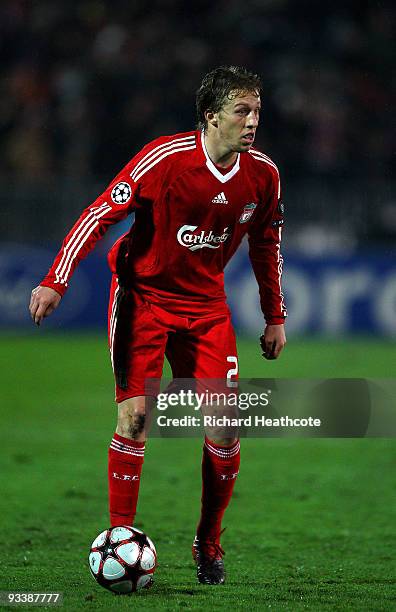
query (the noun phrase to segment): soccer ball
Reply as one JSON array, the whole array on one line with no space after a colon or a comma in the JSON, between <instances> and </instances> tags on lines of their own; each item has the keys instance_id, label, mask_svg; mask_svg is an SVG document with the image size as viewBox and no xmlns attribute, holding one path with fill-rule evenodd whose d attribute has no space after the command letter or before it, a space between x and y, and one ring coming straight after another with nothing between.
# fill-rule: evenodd
<instances>
[{"instance_id":1,"label":"soccer ball","mask_svg":"<svg viewBox=\"0 0 396 612\"><path fill-rule=\"evenodd\" d=\"M155 546L148 536L138 529L128 526L120 526L107 529L99 534L92 543L89 556L89 567L94 578L103 587L115 593L122 594L128 594L143 588L149 588L153 582L153 576L157 563L157 556Z\"/></svg>"}]
</instances>

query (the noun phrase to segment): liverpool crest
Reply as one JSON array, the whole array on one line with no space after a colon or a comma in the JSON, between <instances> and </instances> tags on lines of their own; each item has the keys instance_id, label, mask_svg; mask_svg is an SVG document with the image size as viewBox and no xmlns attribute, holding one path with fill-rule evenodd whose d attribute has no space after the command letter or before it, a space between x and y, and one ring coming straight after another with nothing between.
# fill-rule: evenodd
<instances>
[{"instance_id":1,"label":"liverpool crest","mask_svg":"<svg viewBox=\"0 0 396 612\"><path fill-rule=\"evenodd\" d=\"M243 211L239 219L239 223L246 223L250 219L253 214L254 211L257 206L257 204L253 203L249 203L244 206L244 207Z\"/></svg>"}]
</instances>

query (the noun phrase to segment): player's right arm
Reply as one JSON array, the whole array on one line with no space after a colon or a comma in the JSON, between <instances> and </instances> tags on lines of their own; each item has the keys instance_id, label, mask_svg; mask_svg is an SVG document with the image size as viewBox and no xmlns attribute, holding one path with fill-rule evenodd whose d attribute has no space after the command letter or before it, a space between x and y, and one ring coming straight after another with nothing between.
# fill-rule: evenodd
<instances>
[{"instance_id":1,"label":"player's right arm","mask_svg":"<svg viewBox=\"0 0 396 612\"><path fill-rule=\"evenodd\" d=\"M57 308L67 288L72 275L80 261L92 250L97 242L105 233L110 226L122 220L136 208L135 196L137 187L130 175L136 165L140 160L145 151L146 147L132 159L113 180L102 194L90 205L84 210L65 238L57 255L46 276L37 287L32 290L29 311L34 322L38 325Z\"/></svg>"},{"instance_id":2,"label":"player's right arm","mask_svg":"<svg viewBox=\"0 0 396 612\"><path fill-rule=\"evenodd\" d=\"M135 209L143 205L142 202L153 201L163 181L161 160L179 150L196 148L193 134L171 140L167 137L161 137L148 144L126 165L94 203L85 209L66 237L48 273L38 287L33 289L30 305L30 313L35 323L39 325L45 316L50 315L58 305L68 286L71 277L79 262L89 253L111 225L123 219Z\"/></svg>"},{"instance_id":3,"label":"player's right arm","mask_svg":"<svg viewBox=\"0 0 396 612\"><path fill-rule=\"evenodd\" d=\"M66 291L71 277L79 262L92 250L96 243L105 233L111 225L123 219L133 210L132 183L130 176L130 162L115 178L101 195L89 206L83 212L65 238L59 251L49 271L38 287L32 290L29 308L32 319L39 326L43 318L50 315L57 306ZM123 196L120 200L120 186Z\"/></svg>"}]
</instances>

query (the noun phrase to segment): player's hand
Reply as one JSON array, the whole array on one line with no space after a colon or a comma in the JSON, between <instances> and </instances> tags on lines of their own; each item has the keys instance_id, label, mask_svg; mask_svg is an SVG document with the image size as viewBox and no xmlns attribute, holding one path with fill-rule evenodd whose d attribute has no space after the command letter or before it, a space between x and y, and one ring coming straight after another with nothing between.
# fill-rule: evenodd
<instances>
[{"instance_id":1,"label":"player's hand","mask_svg":"<svg viewBox=\"0 0 396 612\"><path fill-rule=\"evenodd\" d=\"M50 288L42 286L39 286L32 290L29 308L30 314L35 324L39 326L44 318L50 315L57 307L61 299L61 295L54 290Z\"/></svg>"},{"instance_id":2,"label":"player's hand","mask_svg":"<svg viewBox=\"0 0 396 612\"><path fill-rule=\"evenodd\" d=\"M270 360L277 359L280 353L284 347L286 343L286 338L285 334L284 325L280 324L281 325L267 325L265 329L264 334L260 336L260 341L261 347L263 351L263 357Z\"/></svg>"}]
</instances>

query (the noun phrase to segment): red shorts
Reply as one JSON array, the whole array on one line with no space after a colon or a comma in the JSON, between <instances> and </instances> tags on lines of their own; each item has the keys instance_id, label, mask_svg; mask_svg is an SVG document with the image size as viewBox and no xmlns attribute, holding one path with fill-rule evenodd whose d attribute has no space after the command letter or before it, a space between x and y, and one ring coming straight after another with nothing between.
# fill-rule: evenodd
<instances>
[{"instance_id":1,"label":"red shorts","mask_svg":"<svg viewBox=\"0 0 396 612\"><path fill-rule=\"evenodd\" d=\"M175 315L158 306L151 303L138 293L129 290L126 303L120 305L121 292L114 274L111 286L108 317L108 329L110 353L116 380L116 401L119 403L128 398L147 395L146 379L161 379L165 355L168 359L175 379L216 379L236 381L238 373L237 351L235 334L231 321L230 312L212 317L192 318Z\"/></svg>"}]
</instances>

